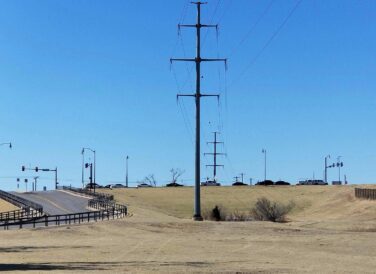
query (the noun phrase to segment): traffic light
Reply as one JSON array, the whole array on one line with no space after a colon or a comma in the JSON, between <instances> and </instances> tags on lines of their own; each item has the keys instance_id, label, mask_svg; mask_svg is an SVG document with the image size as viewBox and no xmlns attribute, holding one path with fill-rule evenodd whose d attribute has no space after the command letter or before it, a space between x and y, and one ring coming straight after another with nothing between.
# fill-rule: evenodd
<instances>
[{"instance_id":1,"label":"traffic light","mask_svg":"<svg viewBox=\"0 0 376 274\"><path fill-rule=\"evenodd\" d=\"M87 162L85 165L85 168L88 168L89 166L89 164Z\"/></svg>"},{"instance_id":2,"label":"traffic light","mask_svg":"<svg viewBox=\"0 0 376 274\"><path fill-rule=\"evenodd\" d=\"M17 182L20 182L20 178L17 178Z\"/></svg>"},{"instance_id":3,"label":"traffic light","mask_svg":"<svg viewBox=\"0 0 376 274\"><path fill-rule=\"evenodd\" d=\"M35 167L35 172L38 172L39 168L37 167Z\"/></svg>"},{"instance_id":4,"label":"traffic light","mask_svg":"<svg viewBox=\"0 0 376 274\"><path fill-rule=\"evenodd\" d=\"M22 166L22 171L25 171L25 166Z\"/></svg>"},{"instance_id":5,"label":"traffic light","mask_svg":"<svg viewBox=\"0 0 376 274\"><path fill-rule=\"evenodd\" d=\"M27 183L28 181L28 179L24 179L24 182Z\"/></svg>"}]
</instances>

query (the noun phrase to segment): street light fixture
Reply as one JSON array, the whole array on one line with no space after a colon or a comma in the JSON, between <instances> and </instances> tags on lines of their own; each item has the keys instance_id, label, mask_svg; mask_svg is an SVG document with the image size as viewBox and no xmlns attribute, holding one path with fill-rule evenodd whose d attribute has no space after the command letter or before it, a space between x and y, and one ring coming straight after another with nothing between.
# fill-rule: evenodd
<instances>
[{"instance_id":1,"label":"street light fixture","mask_svg":"<svg viewBox=\"0 0 376 274\"><path fill-rule=\"evenodd\" d=\"M1 143L0 146L5 145L9 145L9 148L12 149L12 143L10 142L6 142L8 143Z\"/></svg>"}]
</instances>

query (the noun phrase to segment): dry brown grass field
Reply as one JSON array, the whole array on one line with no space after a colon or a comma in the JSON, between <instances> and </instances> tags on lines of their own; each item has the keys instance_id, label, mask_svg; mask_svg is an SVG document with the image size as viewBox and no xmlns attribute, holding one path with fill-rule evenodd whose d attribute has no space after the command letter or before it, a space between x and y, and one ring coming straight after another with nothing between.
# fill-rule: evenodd
<instances>
[{"instance_id":1,"label":"dry brown grass field","mask_svg":"<svg viewBox=\"0 0 376 274\"><path fill-rule=\"evenodd\" d=\"M3 212L11 211L19 209L19 208L8 202L2 199L0 199L0 213Z\"/></svg>"},{"instance_id":2,"label":"dry brown grass field","mask_svg":"<svg viewBox=\"0 0 376 274\"><path fill-rule=\"evenodd\" d=\"M288 223L253 222L194 222L190 220L192 213L193 188L122 189L105 190L114 194L117 200L129 205L130 216L125 219L65 227L56 227L7 231L0 231L0 270L35 273L46 272L71 272L140 273L161 272L175 273L194 272L219 273L376 273L376 201L359 200L354 198L354 186L283 186L279 187L212 187L202 188L203 208L211 208L217 203L230 210L248 211L258 198L263 197L286 203L293 200L296 206L288 217Z\"/></svg>"}]
</instances>

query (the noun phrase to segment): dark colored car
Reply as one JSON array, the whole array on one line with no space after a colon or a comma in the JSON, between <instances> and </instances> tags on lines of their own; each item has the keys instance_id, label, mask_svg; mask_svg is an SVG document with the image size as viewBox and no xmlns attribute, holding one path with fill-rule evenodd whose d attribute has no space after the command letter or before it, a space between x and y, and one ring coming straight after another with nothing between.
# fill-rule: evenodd
<instances>
[{"instance_id":1,"label":"dark colored car","mask_svg":"<svg viewBox=\"0 0 376 274\"><path fill-rule=\"evenodd\" d=\"M236 186L246 186L248 185L242 182L236 182L231 185Z\"/></svg>"},{"instance_id":2,"label":"dark colored car","mask_svg":"<svg viewBox=\"0 0 376 274\"><path fill-rule=\"evenodd\" d=\"M165 185L167 186L165 187L183 187L183 185L182 184L174 183L170 183Z\"/></svg>"},{"instance_id":3,"label":"dark colored car","mask_svg":"<svg viewBox=\"0 0 376 274\"><path fill-rule=\"evenodd\" d=\"M271 180L264 180L266 181L262 181L255 184L258 185L264 185L265 186L274 185L274 182Z\"/></svg>"},{"instance_id":4,"label":"dark colored car","mask_svg":"<svg viewBox=\"0 0 376 274\"><path fill-rule=\"evenodd\" d=\"M289 185L291 184L285 181L280 180L280 181L275 182L275 185Z\"/></svg>"},{"instance_id":5,"label":"dark colored car","mask_svg":"<svg viewBox=\"0 0 376 274\"><path fill-rule=\"evenodd\" d=\"M104 187L96 183L89 183L84 187L87 189L93 189L95 186L96 190L98 188L102 188Z\"/></svg>"}]
</instances>

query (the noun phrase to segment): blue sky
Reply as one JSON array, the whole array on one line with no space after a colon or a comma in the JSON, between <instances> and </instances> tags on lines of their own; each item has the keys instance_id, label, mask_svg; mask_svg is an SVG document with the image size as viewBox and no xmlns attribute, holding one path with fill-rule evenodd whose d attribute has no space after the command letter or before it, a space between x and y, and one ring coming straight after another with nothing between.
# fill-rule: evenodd
<instances>
[{"instance_id":1,"label":"blue sky","mask_svg":"<svg viewBox=\"0 0 376 274\"><path fill-rule=\"evenodd\" d=\"M153 173L161 185L169 181L171 167L186 170L182 178L185 184L192 184L194 177L194 106L192 98L181 98L177 104L176 93L191 93L195 87L192 64L169 64L169 58L195 56L193 29L182 29L179 38L176 24L195 22L195 9L185 1L34 1L2 0L0 5L0 142L13 141L13 150L0 146L0 189L16 189L16 177L34 177L34 172L21 173L21 166L59 168L59 179L62 184L81 185L81 147L90 147L97 150L97 181L102 184L125 181L125 156L129 155L130 182L135 182ZM220 24L219 33L203 30L203 57L229 57L227 72L221 64L203 64L202 92L222 94L220 102L205 98L202 102L202 153L210 151L211 132L219 129L224 146L219 148L228 155L218 161L226 166L218 172L220 180L226 184L242 172L255 181L263 179L263 147L268 151L268 178L275 180L282 179L295 183L302 178L323 177L324 157L329 153L334 161L339 154L345 164L341 174L346 174L350 183L374 183L376 160L376 127L373 121L376 116L376 27L376 1L322 1L302 0L284 27L277 32L298 1L211 0L203 9L203 22ZM41 185L52 188L53 174L39 173ZM209 157L202 156L202 178L211 175L211 169L204 167L211 162ZM338 169L329 171L329 181L338 179Z\"/></svg>"}]
</instances>

